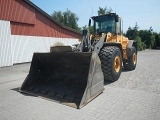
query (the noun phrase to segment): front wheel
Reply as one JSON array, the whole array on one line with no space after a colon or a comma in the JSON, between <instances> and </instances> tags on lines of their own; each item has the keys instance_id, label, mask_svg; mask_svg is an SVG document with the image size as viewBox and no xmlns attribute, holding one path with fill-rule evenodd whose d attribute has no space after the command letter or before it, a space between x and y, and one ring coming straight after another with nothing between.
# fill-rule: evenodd
<instances>
[{"instance_id":1,"label":"front wheel","mask_svg":"<svg viewBox=\"0 0 160 120\"><path fill-rule=\"evenodd\" d=\"M99 55L101 62L101 66L104 76L104 80L109 81L115 81L119 79L122 69L122 57L120 49L116 46L108 46L103 48L102 48L99 54Z\"/></svg>"}]
</instances>

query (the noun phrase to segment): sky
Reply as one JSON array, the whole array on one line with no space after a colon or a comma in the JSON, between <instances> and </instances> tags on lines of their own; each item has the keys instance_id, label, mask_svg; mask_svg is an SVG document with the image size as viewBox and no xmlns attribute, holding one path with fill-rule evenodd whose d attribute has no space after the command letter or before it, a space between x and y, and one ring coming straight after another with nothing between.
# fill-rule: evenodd
<instances>
[{"instance_id":1,"label":"sky","mask_svg":"<svg viewBox=\"0 0 160 120\"><path fill-rule=\"evenodd\" d=\"M132 27L134 27L137 21L137 23L139 27L139 29L146 29L148 30L151 26L153 29L153 31L160 33L160 0L29 0L32 2L44 11L50 15L55 11L61 11L63 12L67 10L67 8L74 13L79 17L78 26L81 27L88 25L89 18L92 16L95 16L99 14L97 12L100 6L102 8L108 7L106 8L112 8L113 12L116 12L123 20L123 30L125 33L129 26Z\"/></svg>"}]
</instances>

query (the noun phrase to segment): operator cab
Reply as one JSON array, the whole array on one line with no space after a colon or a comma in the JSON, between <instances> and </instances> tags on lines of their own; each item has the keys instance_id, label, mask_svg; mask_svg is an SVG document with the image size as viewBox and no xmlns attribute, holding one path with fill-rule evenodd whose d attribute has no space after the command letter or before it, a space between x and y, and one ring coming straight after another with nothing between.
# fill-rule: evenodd
<instances>
[{"instance_id":1,"label":"operator cab","mask_svg":"<svg viewBox=\"0 0 160 120\"><path fill-rule=\"evenodd\" d=\"M100 34L105 33L107 34L109 32L113 34L114 35L121 35L122 31L121 33L122 29L121 31L121 22L122 22L121 18L117 15L115 14L117 13L111 13L109 14L97 16L93 16L92 19L94 22L94 34L97 35L102 35Z\"/></svg>"}]
</instances>

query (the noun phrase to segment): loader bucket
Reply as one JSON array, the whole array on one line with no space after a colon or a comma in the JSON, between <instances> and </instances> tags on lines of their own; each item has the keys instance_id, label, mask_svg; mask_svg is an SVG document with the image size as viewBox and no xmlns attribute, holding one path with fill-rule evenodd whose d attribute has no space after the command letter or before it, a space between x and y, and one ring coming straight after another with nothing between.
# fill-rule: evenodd
<instances>
[{"instance_id":1,"label":"loader bucket","mask_svg":"<svg viewBox=\"0 0 160 120\"><path fill-rule=\"evenodd\" d=\"M84 106L94 98L100 94L104 89L104 79L103 74L101 68L101 64L98 56L96 52L90 53L86 53L64 52L54 52L52 53L34 53L33 57L30 70L28 75L22 85L20 89L20 92L22 92L47 99L57 101L60 103L73 107L78 108L78 109L83 107Z\"/></svg>"}]
</instances>

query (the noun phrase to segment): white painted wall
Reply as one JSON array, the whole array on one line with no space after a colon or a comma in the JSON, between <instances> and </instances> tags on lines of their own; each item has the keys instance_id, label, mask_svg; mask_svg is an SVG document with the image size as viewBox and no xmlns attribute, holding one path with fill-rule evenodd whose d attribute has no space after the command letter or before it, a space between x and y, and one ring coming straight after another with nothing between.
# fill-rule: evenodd
<instances>
[{"instance_id":1,"label":"white painted wall","mask_svg":"<svg viewBox=\"0 0 160 120\"><path fill-rule=\"evenodd\" d=\"M72 45L78 43L78 39L62 38L43 37L31 36L13 35L11 35L10 26L10 22L8 21L4 21L0 20L0 67L9 66L10 66L17 63L30 62L32 59L33 53L36 52L49 52L50 50L50 46L54 45L54 43L59 42L60 42L66 45Z\"/></svg>"},{"instance_id":2,"label":"white painted wall","mask_svg":"<svg viewBox=\"0 0 160 120\"><path fill-rule=\"evenodd\" d=\"M12 54L11 47L12 49L11 42L11 38L10 40L11 35L10 28L10 22L8 21L1 21L0 19L0 67L13 65L12 60Z\"/></svg>"}]
</instances>

